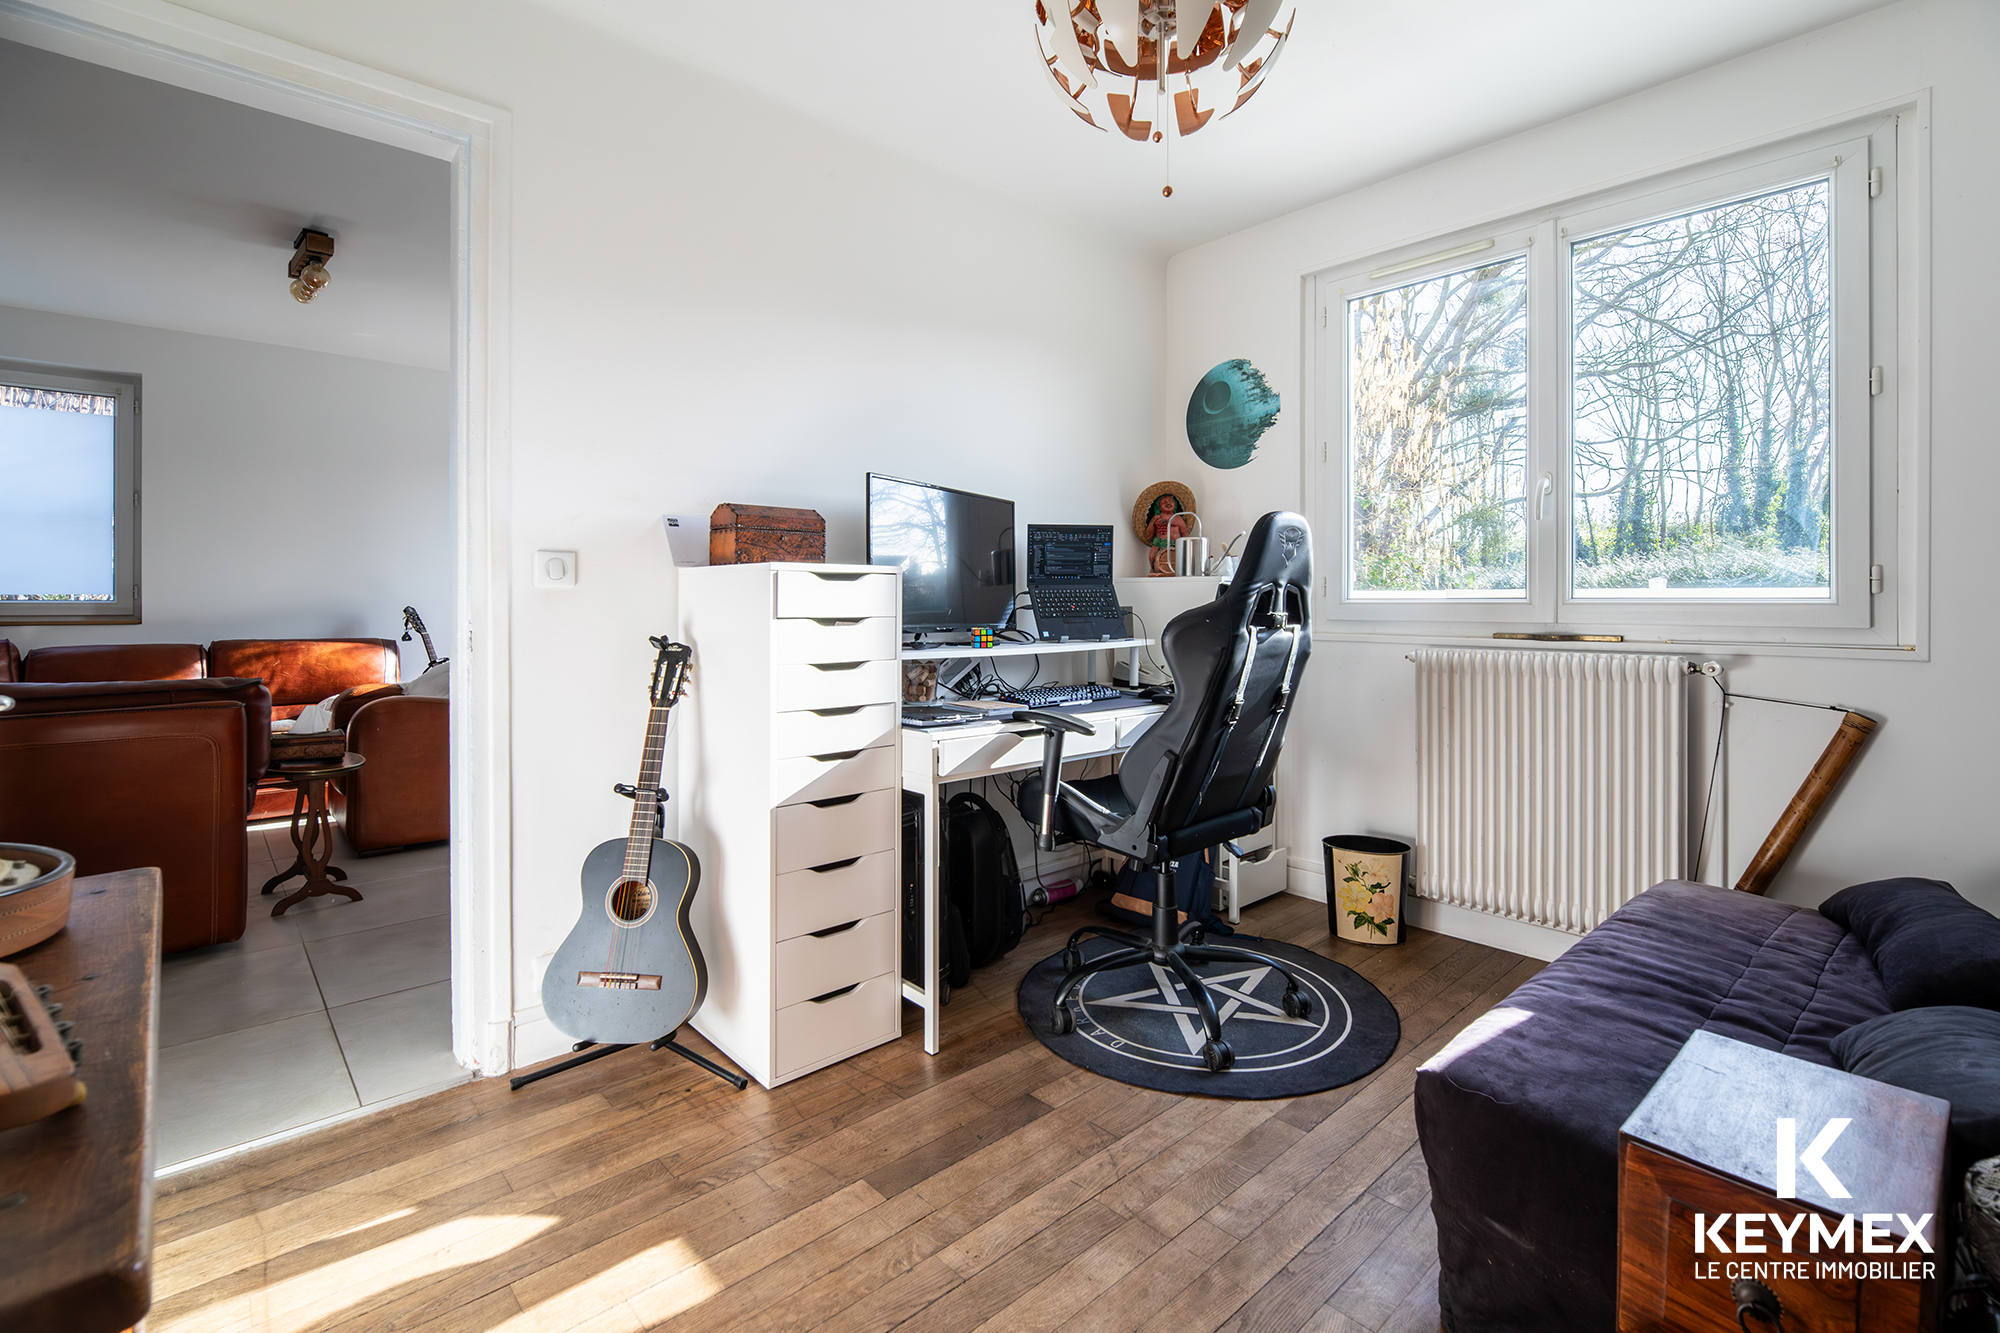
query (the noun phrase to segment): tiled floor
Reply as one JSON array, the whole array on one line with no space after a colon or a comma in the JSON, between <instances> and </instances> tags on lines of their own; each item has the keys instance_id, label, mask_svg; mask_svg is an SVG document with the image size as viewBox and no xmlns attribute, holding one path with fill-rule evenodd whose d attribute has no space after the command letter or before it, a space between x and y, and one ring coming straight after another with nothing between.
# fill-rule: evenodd
<instances>
[{"instance_id":1,"label":"tiled floor","mask_svg":"<svg viewBox=\"0 0 2000 1333\"><path fill-rule=\"evenodd\" d=\"M239 942L171 955L162 964L156 1163L163 1168L470 1077L451 1057L448 910L449 848L441 845L363 859L340 842L333 857L365 899L314 898L273 920L270 905L299 882L294 879L269 898L258 893L266 880L292 863L293 851L285 829L251 830L249 926Z\"/></svg>"}]
</instances>

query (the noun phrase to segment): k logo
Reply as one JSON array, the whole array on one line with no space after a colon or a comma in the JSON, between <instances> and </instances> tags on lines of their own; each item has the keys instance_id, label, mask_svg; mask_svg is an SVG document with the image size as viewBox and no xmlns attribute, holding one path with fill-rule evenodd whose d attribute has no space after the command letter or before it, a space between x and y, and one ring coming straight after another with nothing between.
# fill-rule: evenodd
<instances>
[{"instance_id":1,"label":"k logo","mask_svg":"<svg viewBox=\"0 0 2000 1333\"><path fill-rule=\"evenodd\" d=\"M1830 1198L1845 1199L1851 1196L1842 1183L1822 1159L1851 1122L1848 1118L1830 1118L1804 1152L1797 1152L1797 1122L1793 1119L1776 1119L1776 1197L1797 1198L1797 1167L1803 1165Z\"/></svg>"}]
</instances>

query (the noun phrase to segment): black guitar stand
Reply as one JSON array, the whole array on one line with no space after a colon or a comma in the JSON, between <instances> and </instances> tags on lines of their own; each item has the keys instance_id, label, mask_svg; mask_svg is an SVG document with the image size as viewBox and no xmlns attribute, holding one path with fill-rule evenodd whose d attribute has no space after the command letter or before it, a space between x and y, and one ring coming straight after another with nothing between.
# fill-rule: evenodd
<instances>
[{"instance_id":1,"label":"black guitar stand","mask_svg":"<svg viewBox=\"0 0 2000 1333\"><path fill-rule=\"evenodd\" d=\"M510 1089L517 1091L528 1084L630 1048L634 1043L602 1045L589 1041L576 1043L572 1050L585 1053L549 1067L510 1079ZM734 1085L740 1091L747 1087L748 1080L674 1041L679 1031L677 1027L674 1031L651 1042L647 1048L654 1052L667 1049Z\"/></svg>"}]
</instances>

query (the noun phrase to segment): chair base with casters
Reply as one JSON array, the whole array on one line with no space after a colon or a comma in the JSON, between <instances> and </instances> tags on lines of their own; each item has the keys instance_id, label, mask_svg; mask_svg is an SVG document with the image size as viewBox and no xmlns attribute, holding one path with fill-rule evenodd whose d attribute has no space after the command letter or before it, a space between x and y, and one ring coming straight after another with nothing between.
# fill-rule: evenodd
<instances>
[{"instance_id":1,"label":"chair base with casters","mask_svg":"<svg viewBox=\"0 0 2000 1333\"><path fill-rule=\"evenodd\" d=\"M1200 920L1191 919L1176 929L1175 861L1162 853L1156 887L1151 940L1132 932L1093 926L1073 932L1063 952L1065 972L1054 993L1050 1019L1051 1032L1061 1037L1075 1030L1075 1017L1068 1002L1090 975L1146 962L1169 969L1188 992L1202 1020L1205 1039L1200 1055L1211 1073L1225 1072L1234 1063L1234 1053L1224 1038L1219 1011L1207 987L1195 969L1196 964L1252 962L1272 968L1285 978L1282 1006L1288 1018L1309 1019L1313 1003L1287 967L1268 956L1235 946L1206 943ZM1086 961L1079 950L1083 938L1091 936L1110 940L1123 947Z\"/></svg>"}]
</instances>

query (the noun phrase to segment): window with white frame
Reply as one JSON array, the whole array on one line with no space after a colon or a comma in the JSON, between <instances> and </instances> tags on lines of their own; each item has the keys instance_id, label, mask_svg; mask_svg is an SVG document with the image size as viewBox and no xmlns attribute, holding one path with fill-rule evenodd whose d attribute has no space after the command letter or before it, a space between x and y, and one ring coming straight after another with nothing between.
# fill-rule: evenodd
<instances>
[{"instance_id":1,"label":"window with white frame","mask_svg":"<svg viewBox=\"0 0 2000 1333\"><path fill-rule=\"evenodd\" d=\"M1895 418L1880 395L1895 336L1899 258L1893 173L1898 125L1894 117L1694 168L1316 275L1316 428L1323 446L1308 479L1320 499L1328 615L1348 628L1463 634L1526 629L1763 641L1879 643L1895 633L1895 607L1880 608L1882 565L1893 565L1899 524Z\"/></svg>"},{"instance_id":2,"label":"window with white frame","mask_svg":"<svg viewBox=\"0 0 2000 1333\"><path fill-rule=\"evenodd\" d=\"M0 362L0 624L105 622L130 623L139 621L137 380Z\"/></svg>"}]
</instances>

